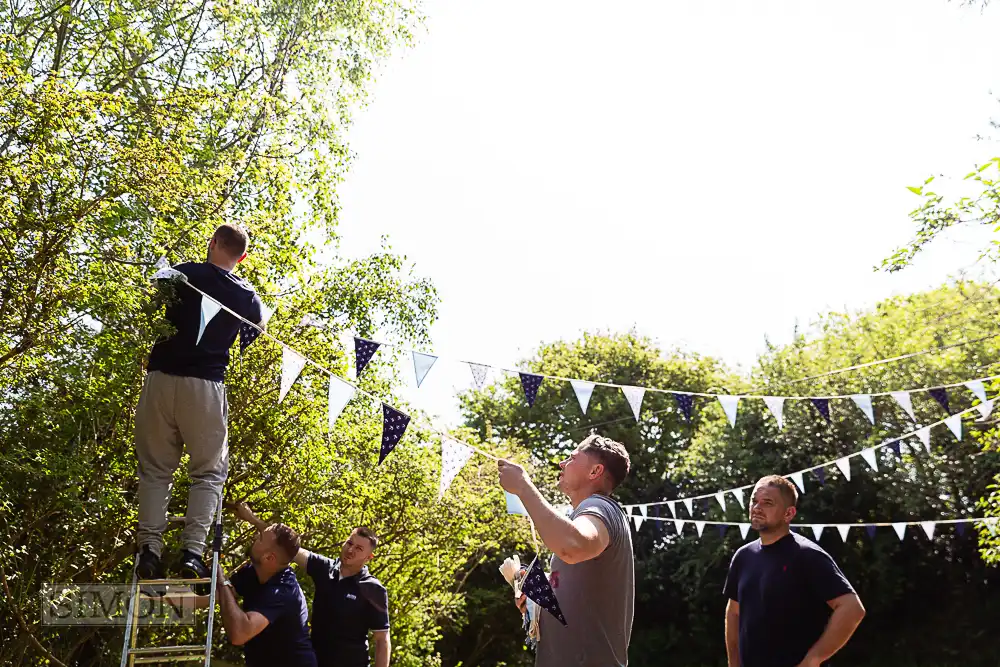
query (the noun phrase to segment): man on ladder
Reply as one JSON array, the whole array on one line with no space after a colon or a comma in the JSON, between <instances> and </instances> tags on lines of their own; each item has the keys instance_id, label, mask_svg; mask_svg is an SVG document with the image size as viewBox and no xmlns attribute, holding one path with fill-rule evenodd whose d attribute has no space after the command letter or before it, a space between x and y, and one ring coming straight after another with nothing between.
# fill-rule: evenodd
<instances>
[{"instance_id":1,"label":"man on ladder","mask_svg":"<svg viewBox=\"0 0 1000 667\"><path fill-rule=\"evenodd\" d=\"M188 470L191 480L180 556L173 571L186 579L203 579L211 576L203 560L206 537L219 504L228 469L228 411L224 375L229 359L229 351L240 329L241 321L223 310L203 325L202 294L186 286L177 285L175 301L167 308L166 317L177 331L168 339L157 342L151 351L146 376L136 414L136 448L139 480L138 555L136 574L142 580L164 579L162 534L165 529L174 472L179 465L184 446L190 457ZM245 231L237 225L224 224L216 230L208 246L206 263L187 262L174 267L193 286L251 322L262 323L263 305L251 285L231 272L247 255L248 238Z\"/></svg>"}]
</instances>

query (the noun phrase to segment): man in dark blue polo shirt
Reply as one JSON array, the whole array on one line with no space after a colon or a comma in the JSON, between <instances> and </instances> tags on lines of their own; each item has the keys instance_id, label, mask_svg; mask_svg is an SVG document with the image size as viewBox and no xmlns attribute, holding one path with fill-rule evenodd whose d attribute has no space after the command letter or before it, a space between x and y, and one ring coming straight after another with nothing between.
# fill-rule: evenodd
<instances>
[{"instance_id":1,"label":"man in dark blue polo shirt","mask_svg":"<svg viewBox=\"0 0 1000 667\"><path fill-rule=\"evenodd\" d=\"M791 481L779 475L761 478L754 488L750 508L751 525L759 534L759 539L740 548L733 557L724 590L728 599L725 623L725 632L729 667L820 667L847 643L864 616L865 610L851 585L832 559L819 545L789 530L796 513L797 491Z\"/></svg>"},{"instance_id":2,"label":"man in dark blue polo shirt","mask_svg":"<svg viewBox=\"0 0 1000 667\"><path fill-rule=\"evenodd\" d=\"M373 557L379 540L372 531L364 527L357 527L342 546L339 559L331 559L300 548L293 560L314 580L316 590L312 608L311 635L319 667L369 667L369 633L373 634L375 649L375 667L388 667L391 650L387 592L384 586L368 573L367 564ZM259 528L266 524L255 516L246 503L239 503L233 508L238 517Z\"/></svg>"},{"instance_id":3,"label":"man in dark blue polo shirt","mask_svg":"<svg viewBox=\"0 0 1000 667\"><path fill-rule=\"evenodd\" d=\"M224 379L230 350L243 322L222 309L203 326L202 294L180 283L175 288L175 299L167 308L166 317L176 330L171 337L157 342L150 353L146 376L135 417L135 433L139 483L137 540L140 551L137 572L141 579L158 579L165 575L161 557L173 476L185 448L189 455L188 471L191 479L184 530L181 536L182 552L178 568L183 576L203 578L209 575L202 558L206 539L228 471L227 420L228 407ZM231 272L246 257L248 237L239 226L225 224L216 229L208 248L207 263L184 263L173 267L190 284L253 323L262 323L262 304L251 285Z\"/></svg>"},{"instance_id":4,"label":"man in dark blue polo shirt","mask_svg":"<svg viewBox=\"0 0 1000 667\"><path fill-rule=\"evenodd\" d=\"M239 568L230 581L226 581L220 565L217 590L223 625L227 635L233 645L243 646L247 667L317 667L316 659L308 634L308 611L303 593L289 565L299 549L299 537L292 529L282 523L263 528L250 549L250 561ZM243 598L242 609L236 599L235 593Z\"/></svg>"}]
</instances>

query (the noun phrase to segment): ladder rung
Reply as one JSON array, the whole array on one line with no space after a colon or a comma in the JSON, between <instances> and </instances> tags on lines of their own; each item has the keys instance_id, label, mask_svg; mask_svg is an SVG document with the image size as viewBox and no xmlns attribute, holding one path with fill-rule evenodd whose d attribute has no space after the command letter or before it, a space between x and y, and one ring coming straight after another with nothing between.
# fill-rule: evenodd
<instances>
[{"instance_id":1,"label":"ladder rung","mask_svg":"<svg viewBox=\"0 0 1000 667\"><path fill-rule=\"evenodd\" d=\"M206 647L205 645L180 645L176 646L153 647L143 648L134 648L129 650L130 655L143 656L153 655L162 653L166 654L198 651L204 654Z\"/></svg>"},{"instance_id":2,"label":"ladder rung","mask_svg":"<svg viewBox=\"0 0 1000 667\"><path fill-rule=\"evenodd\" d=\"M169 579L137 580L137 584L141 586L148 585L194 584L205 583L211 583L211 578L197 578L193 579Z\"/></svg>"},{"instance_id":3,"label":"ladder rung","mask_svg":"<svg viewBox=\"0 0 1000 667\"><path fill-rule=\"evenodd\" d=\"M133 664L157 664L167 662L184 662L203 661L205 658L203 651L201 654L160 656L142 657L137 657L132 660Z\"/></svg>"},{"instance_id":4,"label":"ladder rung","mask_svg":"<svg viewBox=\"0 0 1000 667\"><path fill-rule=\"evenodd\" d=\"M208 595L200 595L196 593L187 591L183 592L172 592L168 591L161 594L150 594L140 593L139 598L144 600L187 599L191 599L208 598Z\"/></svg>"}]
</instances>

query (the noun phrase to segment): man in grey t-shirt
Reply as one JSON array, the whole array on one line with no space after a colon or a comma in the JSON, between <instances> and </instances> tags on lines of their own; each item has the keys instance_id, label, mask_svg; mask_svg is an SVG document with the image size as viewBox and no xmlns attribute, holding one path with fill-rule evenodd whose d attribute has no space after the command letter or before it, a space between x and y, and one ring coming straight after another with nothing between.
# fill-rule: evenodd
<instances>
[{"instance_id":1,"label":"man in grey t-shirt","mask_svg":"<svg viewBox=\"0 0 1000 667\"><path fill-rule=\"evenodd\" d=\"M581 442L568 458L560 464L559 489L570 498L573 509L568 518L557 511L545 500L520 466L504 460L498 462L500 482L504 489L520 498L546 547L554 553L549 579L567 624L563 625L546 611L540 611L540 636L536 656L535 667L625 667L628 663L627 652L632 627L634 599L634 564L630 530L623 509L608 496L627 475L630 465L629 455L622 444L597 435L591 435Z\"/></svg>"}]
</instances>

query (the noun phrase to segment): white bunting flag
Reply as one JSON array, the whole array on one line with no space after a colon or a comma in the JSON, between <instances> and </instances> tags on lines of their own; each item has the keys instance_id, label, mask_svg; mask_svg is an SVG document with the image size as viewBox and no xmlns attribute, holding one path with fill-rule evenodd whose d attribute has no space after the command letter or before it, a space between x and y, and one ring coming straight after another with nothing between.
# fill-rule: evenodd
<instances>
[{"instance_id":1,"label":"white bunting flag","mask_svg":"<svg viewBox=\"0 0 1000 667\"><path fill-rule=\"evenodd\" d=\"M633 518L635 525L636 530L638 531L641 527L644 520L644 519L645 518L640 515L634 515Z\"/></svg>"},{"instance_id":2,"label":"white bunting flag","mask_svg":"<svg viewBox=\"0 0 1000 667\"><path fill-rule=\"evenodd\" d=\"M849 457L846 457L839 459L835 462L838 468L842 473L845 477L846 480L850 481L851 478L850 461Z\"/></svg>"},{"instance_id":3,"label":"white bunting flag","mask_svg":"<svg viewBox=\"0 0 1000 667\"><path fill-rule=\"evenodd\" d=\"M962 440L962 429L961 414L956 414L944 420L944 422L958 440Z\"/></svg>"},{"instance_id":4,"label":"white bunting flag","mask_svg":"<svg viewBox=\"0 0 1000 667\"><path fill-rule=\"evenodd\" d=\"M505 491L506 506L508 514L515 514L529 516L527 511L519 497L509 492Z\"/></svg>"},{"instance_id":5,"label":"white bunting flag","mask_svg":"<svg viewBox=\"0 0 1000 667\"><path fill-rule=\"evenodd\" d=\"M843 541L846 542L848 537L849 532L851 527L849 524L841 524L836 526Z\"/></svg>"},{"instance_id":6,"label":"white bunting flag","mask_svg":"<svg viewBox=\"0 0 1000 667\"><path fill-rule=\"evenodd\" d=\"M779 430L783 429L783 406L785 399L784 397L764 397L763 399L768 408L776 420Z\"/></svg>"},{"instance_id":7,"label":"white bunting flag","mask_svg":"<svg viewBox=\"0 0 1000 667\"><path fill-rule=\"evenodd\" d=\"M805 493L804 482L804 477L802 472L796 472L789 475L795 483L799 489L800 493Z\"/></svg>"},{"instance_id":8,"label":"white bunting flag","mask_svg":"<svg viewBox=\"0 0 1000 667\"><path fill-rule=\"evenodd\" d=\"M745 510L745 503L744 490L741 488L732 490L733 495L735 496L741 508Z\"/></svg>"},{"instance_id":9,"label":"white bunting flag","mask_svg":"<svg viewBox=\"0 0 1000 667\"><path fill-rule=\"evenodd\" d=\"M305 358L289 348L282 346L282 367L280 383L279 400L279 404L284 398L296 380L306 364Z\"/></svg>"},{"instance_id":10,"label":"white bunting flag","mask_svg":"<svg viewBox=\"0 0 1000 667\"><path fill-rule=\"evenodd\" d=\"M717 492L715 495L716 500L717 500L722 508L724 513L726 509L725 492Z\"/></svg>"},{"instance_id":11,"label":"white bunting flag","mask_svg":"<svg viewBox=\"0 0 1000 667\"><path fill-rule=\"evenodd\" d=\"M862 457L873 471L878 471L877 459L877 455L874 448L867 448L860 453Z\"/></svg>"},{"instance_id":12,"label":"white bunting flag","mask_svg":"<svg viewBox=\"0 0 1000 667\"><path fill-rule=\"evenodd\" d=\"M674 520L675 529L678 535L681 535L685 524L685 521L678 519Z\"/></svg>"},{"instance_id":13,"label":"white bunting flag","mask_svg":"<svg viewBox=\"0 0 1000 667\"><path fill-rule=\"evenodd\" d=\"M860 394L858 395L852 395L851 398L864 413L868 419L873 425L875 422L874 413L871 395Z\"/></svg>"},{"instance_id":14,"label":"white bunting flag","mask_svg":"<svg viewBox=\"0 0 1000 667\"><path fill-rule=\"evenodd\" d=\"M988 399L983 382L979 380L968 382L964 384L981 402L985 403Z\"/></svg>"},{"instance_id":15,"label":"white bunting flag","mask_svg":"<svg viewBox=\"0 0 1000 667\"><path fill-rule=\"evenodd\" d=\"M682 501L687 510L689 517L693 515L693 500L690 498L686 498L682 500Z\"/></svg>"},{"instance_id":16,"label":"white bunting flag","mask_svg":"<svg viewBox=\"0 0 1000 667\"><path fill-rule=\"evenodd\" d=\"M923 444L927 452L930 453L931 451L930 441L931 437L931 431L930 427L923 427L916 432L916 435Z\"/></svg>"},{"instance_id":17,"label":"white bunting flag","mask_svg":"<svg viewBox=\"0 0 1000 667\"><path fill-rule=\"evenodd\" d=\"M445 438L442 442L442 467L439 488L438 501L442 498L454 479L474 454L474 450L464 444Z\"/></svg>"},{"instance_id":18,"label":"white bunting flag","mask_svg":"<svg viewBox=\"0 0 1000 667\"><path fill-rule=\"evenodd\" d=\"M911 396L908 392L902 391L900 392L892 392L890 394L909 416L914 420L916 419L912 404Z\"/></svg>"},{"instance_id":19,"label":"white bunting flag","mask_svg":"<svg viewBox=\"0 0 1000 667\"><path fill-rule=\"evenodd\" d=\"M643 519L647 519L648 517L648 505L644 504L638 506L640 512Z\"/></svg>"},{"instance_id":20,"label":"white bunting flag","mask_svg":"<svg viewBox=\"0 0 1000 667\"><path fill-rule=\"evenodd\" d=\"M328 411L328 422L330 430L333 430L336 422L339 416L348 403L353 397L355 393L355 388L351 385L336 376L330 376Z\"/></svg>"},{"instance_id":21,"label":"white bunting flag","mask_svg":"<svg viewBox=\"0 0 1000 667\"><path fill-rule=\"evenodd\" d=\"M923 521L919 523L923 529L929 540L933 540L935 529L936 523L932 521Z\"/></svg>"},{"instance_id":22,"label":"white bunting flag","mask_svg":"<svg viewBox=\"0 0 1000 667\"><path fill-rule=\"evenodd\" d=\"M638 422L641 409L641 406L645 391L645 389L641 387L631 386L622 386L621 389L627 400L631 408L636 421Z\"/></svg>"},{"instance_id":23,"label":"white bunting flag","mask_svg":"<svg viewBox=\"0 0 1000 667\"><path fill-rule=\"evenodd\" d=\"M414 351L412 352L415 375L417 386L419 388L431 368L439 357Z\"/></svg>"},{"instance_id":24,"label":"white bunting flag","mask_svg":"<svg viewBox=\"0 0 1000 667\"><path fill-rule=\"evenodd\" d=\"M476 388L481 390L485 385L489 368L488 366L481 364L473 363L469 362L470 370L471 370Z\"/></svg>"},{"instance_id":25,"label":"white bunting flag","mask_svg":"<svg viewBox=\"0 0 1000 667\"><path fill-rule=\"evenodd\" d=\"M155 264L155 268L158 269L171 268L165 254L157 260Z\"/></svg>"},{"instance_id":26,"label":"white bunting flag","mask_svg":"<svg viewBox=\"0 0 1000 667\"><path fill-rule=\"evenodd\" d=\"M751 527L749 523L739 523L739 527L742 539L746 539L748 534Z\"/></svg>"},{"instance_id":27,"label":"white bunting flag","mask_svg":"<svg viewBox=\"0 0 1000 667\"><path fill-rule=\"evenodd\" d=\"M586 414L589 404L591 398L595 387L594 383L577 380L571 380L571 385L579 402L582 412Z\"/></svg>"},{"instance_id":28,"label":"white bunting flag","mask_svg":"<svg viewBox=\"0 0 1000 667\"><path fill-rule=\"evenodd\" d=\"M991 399L983 402L977 405L976 407L980 413L982 421L983 420L987 419L993 411L994 404L994 400Z\"/></svg>"},{"instance_id":29,"label":"white bunting flag","mask_svg":"<svg viewBox=\"0 0 1000 667\"><path fill-rule=\"evenodd\" d=\"M179 279L186 282L188 277L183 273L169 266L165 266L157 270L152 277L152 280L168 280Z\"/></svg>"},{"instance_id":30,"label":"white bunting flag","mask_svg":"<svg viewBox=\"0 0 1000 667\"><path fill-rule=\"evenodd\" d=\"M893 523L892 526L896 533L900 541L904 539L907 523Z\"/></svg>"},{"instance_id":31,"label":"white bunting flag","mask_svg":"<svg viewBox=\"0 0 1000 667\"><path fill-rule=\"evenodd\" d=\"M814 524L811 526L816 541L819 541L826 526L821 524Z\"/></svg>"},{"instance_id":32,"label":"white bunting flag","mask_svg":"<svg viewBox=\"0 0 1000 667\"><path fill-rule=\"evenodd\" d=\"M717 398L723 409L732 427L735 427L740 396L720 395Z\"/></svg>"},{"instance_id":33,"label":"white bunting flag","mask_svg":"<svg viewBox=\"0 0 1000 667\"><path fill-rule=\"evenodd\" d=\"M262 317L260 322L261 326L266 325L272 316L274 311L265 304L266 303L261 302L261 311Z\"/></svg>"},{"instance_id":34,"label":"white bunting flag","mask_svg":"<svg viewBox=\"0 0 1000 667\"><path fill-rule=\"evenodd\" d=\"M697 534L699 538L702 536L706 523L705 521L694 521L696 528Z\"/></svg>"},{"instance_id":35,"label":"white bunting flag","mask_svg":"<svg viewBox=\"0 0 1000 667\"><path fill-rule=\"evenodd\" d=\"M667 507L671 516L675 518L676 518L676 513L674 503L674 501L670 501L666 503Z\"/></svg>"},{"instance_id":36,"label":"white bunting flag","mask_svg":"<svg viewBox=\"0 0 1000 667\"><path fill-rule=\"evenodd\" d=\"M196 346L200 343L208 323L221 311L221 305L215 301L203 295L201 301L201 309L199 329L196 341Z\"/></svg>"}]
</instances>

